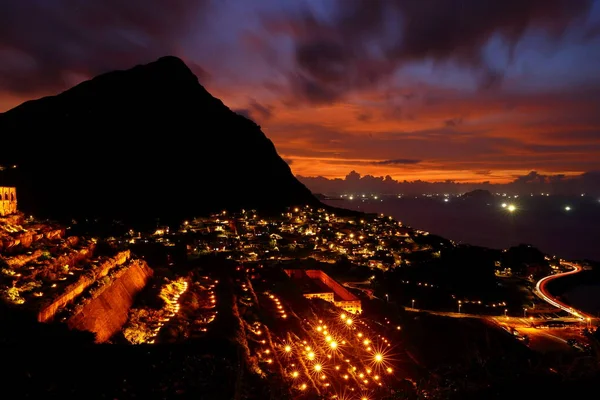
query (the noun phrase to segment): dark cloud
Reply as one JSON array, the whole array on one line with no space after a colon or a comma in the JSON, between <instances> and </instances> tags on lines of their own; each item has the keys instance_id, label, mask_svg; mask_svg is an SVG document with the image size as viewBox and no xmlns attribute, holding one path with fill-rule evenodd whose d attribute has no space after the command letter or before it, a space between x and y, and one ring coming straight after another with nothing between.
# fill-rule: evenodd
<instances>
[{"instance_id":1,"label":"dark cloud","mask_svg":"<svg viewBox=\"0 0 600 400\"><path fill-rule=\"evenodd\" d=\"M505 184L493 184L488 181L477 183L462 183L450 180L435 182L428 182L420 180L409 181L405 180L395 180L388 176L363 175L353 170L343 179L329 179L322 177L298 177L308 188L314 192L330 194L351 193L381 193L396 194L449 193L462 193L476 189L485 189L495 192L500 192L526 194L540 192L565 195L577 195L584 193L591 195L600 195L600 171L592 171L576 176L568 177L562 174L550 175L544 175L534 171L522 176L516 176L513 181Z\"/></svg>"},{"instance_id":2,"label":"dark cloud","mask_svg":"<svg viewBox=\"0 0 600 400\"><path fill-rule=\"evenodd\" d=\"M251 115L251 111L248 109L237 109L233 111L238 114L239 114L248 119L252 119Z\"/></svg>"},{"instance_id":3,"label":"dark cloud","mask_svg":"<svg viewBox=\"0 0 600 400\"><path fill-rule=\"evenodd\" d=\"M371 121L373 117L372 114L371 114L367 112L361 112L356 117L358 121L365 122Z\"/></svg>"},{"instance_id":4,"label":"dark cloud","mask_svg":"<svg viewBox=\"0 0 600 400\"><path fill-rule=\"evenodd\" d=\"M259 103L254 99L250 99L247 108L235 110L235 112L249 119L256 121L261 122L269 120L272 116L274 107L269 105L263 105Z\"/></svg>"},{"instance_id":5,"label":"dark cloud","mask_svg":"<svg viewBox=\"0 0 600 400\"><path fill-rule=\"evenodd\" d=\"M386 160L373 162L374 165L407 165L416 164L420 162L421 162L421 160L415 159L393 159L389 160Z\"/></svg>"},{"instance_id":6,"label":"dark cloud","mask_svg":"<svg viewBox=\"0 0 600 400\"><path fill-rule=\"evenodd\" d=\"M480 71L482 88L492 88L498 86L503 79L503 72L488 66L481 50L492 36L499 34L512 49L528 29L537 28L554 37L559 37L571 25L587 14L593 4L591 0L390 0L338 0L337 17L326 21L320 19L309 11L288 20L287 24L268 20L266 26L271 32L289 34L294 39L297 71L291 76L292 86L310 102L327 102L335 100L350 90L376 84L405 62L431 60L440 62L453 61Z\"/></svg>"},{"instance_id":7,"label":"dark cloud","mask_svg":"<svg viewBox=\"0 0 600 400\"><path fill-rule=\"evenodd\" d=\"M106 0L100 1L70 0L42 1L2 0L0 4L0 88L20 94L62 89L69 83L69 76L87 77L118 68L127 68L169 54L184 56L176 46L195 24L201 23L202 9L207 10L208 0L172 0L168 1L152 0ZM202 69L192 68L198 73Z\"/></svg>"},{"instance_id":8,"label":"dark cloud","mask_svg":"<svg viewBox=\"0 0 600 400\"><path fill-rule=\"evenodd\" d=\"M447 127L455 127L461 125L463 121L463 118L460 117L457 117L447 120L444 122Z\"/></svg>"},{"instance_id":9,"label":"dark cloud","mask_svg":"<svg viewBox=\"0 0 600 400\"><path fill-rule=\"evenodd\" d=\"M269 105L263 105L257 102L256 100L252 99L249 104L249 108L253 116L257 117L258 120L263 121L270 119L272 116L274 107Z\"/></svg>"}]
</instances>

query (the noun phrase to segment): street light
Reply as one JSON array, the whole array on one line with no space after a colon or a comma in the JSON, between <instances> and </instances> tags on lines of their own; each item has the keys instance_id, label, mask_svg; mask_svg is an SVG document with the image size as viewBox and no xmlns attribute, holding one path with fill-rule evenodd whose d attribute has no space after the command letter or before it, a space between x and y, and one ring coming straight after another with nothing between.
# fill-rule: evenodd
<instances>
[{"instance_id":1,"label":"street light","mask_svg":"<svg viewBox=\"0 0 600 400\"><path fill-rule=\"evenodd\" d=\"M458 313L462 312L461 311L462 302L459 300L458 303Z\"/></svg>"},{"instance_id":2,"label":"street light","mask_svg":"<svg viewBox=\"0 0 600 400\"><path fill-rule=\"evenodd\" d=\"M524 318L528 317L527 316L527 308L523 308L524 312Z\"/></svg>"},{"instance_id":3,"label":"street light","mask_svg":"<svg viewBox=\"0 0 600 400\"><path fill-rule=\"evenodd\" d=\"M415 306L415 300L413 299L411 301L412 307L414 310Z\"/></svg>"},{"instance_id":4,"label":"street light","mask_svg":"<svg viewBox=\"0 0 600 400\"><path fill-rule=\"evenodd\" d=\"M505 309L504 312L504 316L507 317L507 311L509 310Z\"/></svg>"}]
</instances>

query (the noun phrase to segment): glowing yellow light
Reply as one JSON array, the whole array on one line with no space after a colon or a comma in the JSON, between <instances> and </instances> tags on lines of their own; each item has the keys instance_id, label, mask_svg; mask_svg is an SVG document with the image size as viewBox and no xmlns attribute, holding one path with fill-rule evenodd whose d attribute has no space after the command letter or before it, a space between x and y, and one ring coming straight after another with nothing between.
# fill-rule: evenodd
<instances>
[{"instance_id":1,"label":"glowing yellow light","mask_svg":"<svg viewBox=\"0 0 600 400\"><path fill-rule=\"evenodd\" d=\"M327 336L326 339L327 342L331 342L333 340L331 336Z\"/></svg>"},{"instance_id":2,"label":"glowing yellow light","mask_svg":"<svg viewBox=\"0 0 600 400\"><path fill-rule=\"evenodd\" d=\"M351 318L349 318L346 320L346 324L348 325L352 325L353 321Z\"/></svg>"},{"instance_id":3,"label":"glowing yellow light","mask_svg":"<svg viewBox=\"0 0 600 400\"><path fill-rule=\"evenodd\" d=\"M304 382L300 387L301 390L305 390L307 387L307 386Z\"/></svg>"},{"instance_id":4,"label":"glowing yellow light","mask_svg":"<svg viewBox=\"0 0 600 400\"><path fill-rule=\"evenodd\" d=\"M287 345L286 344L285 349L284 347L285 352L290 352L291 350L291 346Z\"/></svg>"},{"instance_id":5,"label":"glowing yellow light","mask_svg":"<svg viewBox=\"0 0 600 400\"><path fill-rule=\"evenodd\" d=\"M307 356L307 357L309 360L313 360L315 358L315 354L313 352L309 352Z\"/></svg>"},{"instance_id":6,"label":"glowing yellow light","mask_svg":"<svg viewBox=\"0 0 600 400\"><path fill-rule=\"evenodd\" d=\"M343 312L340 316L342 320L345 320L346 318L346 316Z\"/></svg>"},{"instance_id":7,"label":"glowing yellow light","mask_svg":"<svg viewBox=\"0 0 600 400\"><path fill-rule=\"evenodd\" d=\"M379 353L378 352L375 356L375 360L376 362L380 362L383 361L383 355Z\"/></svg>"},{"instance_id":8,"label":"glowing yellow light","mask_svg":"<svg viewBox=\"0 0 600 400\"><path fill-rule=\"evenodd\" d=\"M293 371L291 375L292 375L293 378L297 378L299 376L299 372L297 371Z\"/></svg>"},{"instance_id":9,"label":"glowing yellow light","mask_svg":"<svg viewBox=\"0 0 600 400\"><path fill-rule=\"evenodd\" d=\"M363 342L363 343L366 347L367 344L368 346L370 342L369 339L365 339Z\"/></svg>"},{"instance_id":10,"label":"glowing yellow light","mask_svg":"<svg viewBox=\"0 0 600 400\"><path fill-rule=\"evenodd\" d=\"M338 345L337 346L337 342L333 341L330 344L331 349L336 349Z\"/></svg>"},{"instance_id":11,"label":"glowing yellow light","mask_svg":"<svg viewBox=\"0 0 600 400\"><path fill-rule=\"evenodd\" d=\"M393 371L391 367L388 367L387 370L388 373L392 373Z\"/></svg>"},{"instance_id":12,"label":"glowing yellow light","mask_svg":"<svg viewBox=\"0 0 600 400\"><path fill-rule=\"evenodd\" d=\"M314 366L314 370L318 372L320 372L322 369L322 365L320 364L315 364Z\"/></svg>"}]
</instances>

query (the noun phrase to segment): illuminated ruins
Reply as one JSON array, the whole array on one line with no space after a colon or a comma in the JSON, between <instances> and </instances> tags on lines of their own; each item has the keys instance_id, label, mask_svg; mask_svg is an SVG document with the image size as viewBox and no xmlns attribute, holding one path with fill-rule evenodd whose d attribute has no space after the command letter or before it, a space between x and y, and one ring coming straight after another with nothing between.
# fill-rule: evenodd
<instances>
[{"instance_id":1,"label":"illuminated ruins","mask_svg":"<svg viewBox=\"0 0 600 400\"><path fill-rule=\"evenodd\" d=\"M284 269L285 273L293 279L298 281L302 287L304 292L304 297L309 298L319 298L332 303L346 311L359 315L362 311L360 299L336 281L320 270Z\"/></svg>"},{"instance_id":2,"label":"illuminated ruins","mask_svg":"<svg viewBox=\"0 0 600 400\"><path fill-rule=\"evenodd\" d=\"M0 217L2 217L17 213L17 204L16 187L4 187L0 186Z\"/></svg>"}]
</instances>

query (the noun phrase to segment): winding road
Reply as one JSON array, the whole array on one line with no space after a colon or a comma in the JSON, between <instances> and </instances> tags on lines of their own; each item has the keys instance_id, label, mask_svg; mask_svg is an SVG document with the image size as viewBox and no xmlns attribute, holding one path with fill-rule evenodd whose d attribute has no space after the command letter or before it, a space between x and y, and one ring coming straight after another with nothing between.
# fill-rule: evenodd
<instances>
[{"instance_id":1,"label":"winding road","mask_svg":"<svg viewBox=\"0 0 600 400\"><path fill-rule=\"evenodd\" d=\"M582 320L593 318L586 314L560 301L552 296L547 289L547 283L552 280L569 275L572 275L578 273L583 270L583 267L577 264L569 262L563 262L560 264L573 268L573 270L561 273L554 274L543 278L537 282L534 292L540 298L553 306L562 310Z\"/></svg>"}]
</instances>

